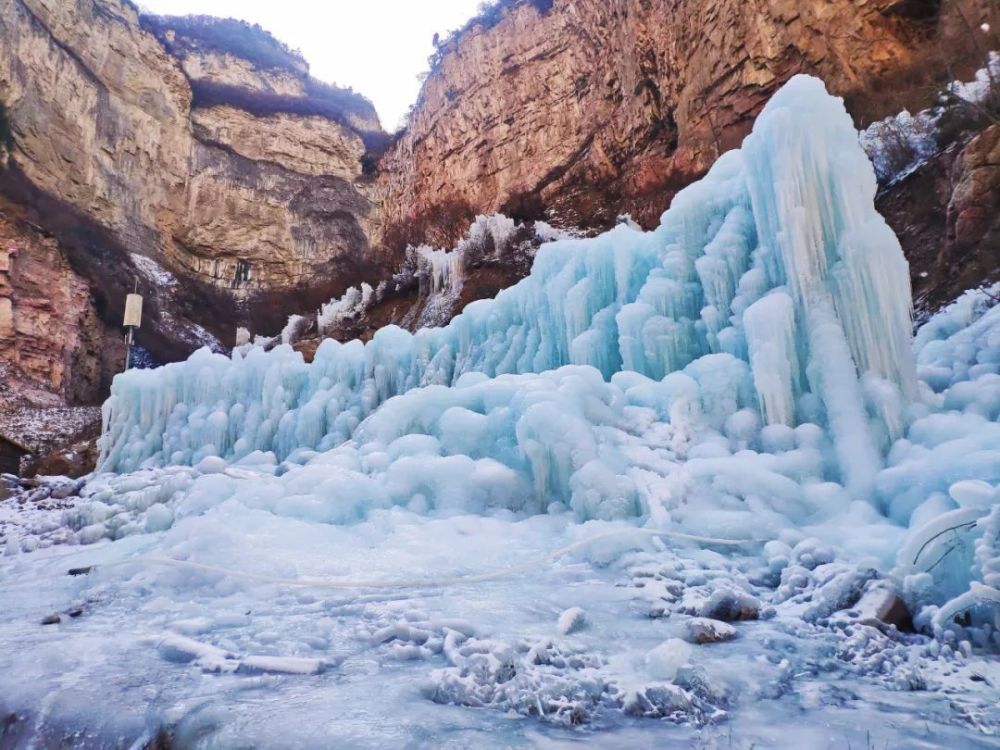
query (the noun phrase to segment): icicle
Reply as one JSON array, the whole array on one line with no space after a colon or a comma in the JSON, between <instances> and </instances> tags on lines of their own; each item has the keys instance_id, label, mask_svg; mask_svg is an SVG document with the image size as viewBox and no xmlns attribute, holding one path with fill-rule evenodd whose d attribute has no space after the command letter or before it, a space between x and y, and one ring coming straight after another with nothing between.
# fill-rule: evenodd
<instances>
[{"instance_id":1,"label":"icicle","mask_svg":"<svg viewBox=\"0 0 1000 750\"><path fill-rule=\"evenodd\" d=\"M743 317L743 321L755 386L760 398L764 417L767 424L780 424L795 426L795 405L801 377L796 346L796 330L794 305L789 295L782 291L777 291L750 305Z\"/></svg>"}]
</instances>

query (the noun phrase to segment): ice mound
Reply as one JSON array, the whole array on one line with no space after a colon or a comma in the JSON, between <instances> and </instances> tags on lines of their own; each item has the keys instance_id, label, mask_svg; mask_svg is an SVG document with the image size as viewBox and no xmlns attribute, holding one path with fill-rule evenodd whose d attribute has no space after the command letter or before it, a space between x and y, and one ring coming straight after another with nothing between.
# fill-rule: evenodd
<instances>
[{"instance_id":1,"label":"ice mound","mask_svg":"<svg viewBox=\"0 0 1000 750\"><path fill-rule=\"evenodd\" d=\"M369 344L324 342L310 366L288 348L222 357L202 350L186 362L151 371L133 371L117 378L105 408L106 428L102 460L104 470L129 471L145 466L195 463L212 454L236 461L256 451L271 451L282 461L307 450L326 451L354 438L359 426L391 398L423 386L459 386L466 379L546 372L567 365L590 365L606 380L623 371L648 377L647 396L668 411L682 389L689 401L700 401L707 425L718 429L728 414L743 408L758 412L766 425L816 422L828 427L838 459L837 472L853 491L865 491L879 467L878 431L897 437L901 422L894 405L916 393L916 379L910 344L910 296L906 264L896 239L872 206L876 180L840 100L829 97L820 81L799 75L771 100L741 150L725 154L703 180L680 193L655 232L643 233L624 225L593 239L556 241L541 248L529 278L491 300L473 303L448 326L409 333L391 326L378 332ZM518 426L510 423L487 432L496 443L511 443ZM661 384L663 377L687 369L690 377ZM473 441L482 425L470 416L466 421ZM565 435L573 429L569 422L550 428ZM564 483L557 460L550 475ZM403 422L396 432L420 431Z\"/></svg>"},{"instance_id":2,"label":"ice mound","mask_svg":"<svg viewBox=\"0 0 1000 750\"><path fill-rule=\"evenodd\" d=\"M876 180L842 104L815 79L798 75L770 100L740 150L724 154L704 179L678 194L657 230L645 234L627 223L593 239L560 239L542 246L529 277L492 299L471 304L447 326L410 333L390 325L368 343L324 341L310 365L289 347L245 349L227 357L202 350L185 362L117 377L105 409L102 469L115 472L189 466L158 487L123 492L119 480L100 480L88 487L89 509L70 516L82 542L153 532L232 500L276 515L329 524L357 523L380 509L403 507L416 513L572 512L578 520L643 519L721 538L798 541L790 530L803 529L851 554L898 566L914 606L941 606L994 575L985 545L1000 472L1000 313L986 292L970 293L923 326L913 341L908 267L895 237L873 207ZM973 493L951 490L963 479L985 482L975 509L958 510ZM433 255L442 289L450 283L451 255ZM943 564L928 554L942 543ZM953 513L964 525L944 528ZM844 538L846 525L865 529Z\"/></svg>"}]
</instances>

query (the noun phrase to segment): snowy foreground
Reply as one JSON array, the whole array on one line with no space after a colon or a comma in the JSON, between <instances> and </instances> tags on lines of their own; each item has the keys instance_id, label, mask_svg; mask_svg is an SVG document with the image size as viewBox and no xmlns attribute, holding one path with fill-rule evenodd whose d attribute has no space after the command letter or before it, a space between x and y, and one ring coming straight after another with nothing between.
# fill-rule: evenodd
<instances>
[{"instance_id":1,"label":"snowy foreground","mask_svg":"<svg viewBox=\"0 0 1000 750\"><path fill-rule=\"evenodd\" d=\"M179 747L564 747L588 739L602 747L808 748L995 747L1000 729L1000 422L1000 290L970 292L911 336L909 274L897 240L872 207L875 179L842 106L815 79L796 77L773 98L741 150L725 155L705 179L679 194L657 230L646 235L624 225L597 238L543 245L530 277L492 300L475 303L447 327L417 333L385 328L368 345L324 342L310 366L288 347L224 357L203 350L184 363L118 377L106 406L102 472L79 486L56 481L34 492L42 503L0 503L5 554L0 564L0 745L56 744L65 737L92 747L141 747L165 728Z\"/></svg>"}]
</instances>

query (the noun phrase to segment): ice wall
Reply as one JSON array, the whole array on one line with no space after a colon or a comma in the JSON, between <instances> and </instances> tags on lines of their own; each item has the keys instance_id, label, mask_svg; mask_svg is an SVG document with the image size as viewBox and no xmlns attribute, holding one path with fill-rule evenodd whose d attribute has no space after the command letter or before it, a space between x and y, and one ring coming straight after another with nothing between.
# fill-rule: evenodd
<instances>
[{"instance_id":1,"label":"ice wall","mask_svg":"<svg viewBox=\"0 0 1000 750\"><path fill-rule=\"evenodd\" d=\"M881 463L880 451L899 430L897 403L917 390L910 344L910 292L907 265L895 237L872 206L876 180L841 101L828 95L819 80L797 75L768 104L741 150L724 154L705 178L678 194L656 230L646 234L624 225L595 238L558 240L542 247L529 277L491 300L475 302L447 326L410 333L391 326L378 332L369 344L324 342L310 366L288 347L224 357L201 350L186 362L118 376L106 405L102 463L105 470L128 471L144 465L196 462L212 454L236 460L256 450L272 451L282 460L304 450L327 450L351 438L360 424L389 398L426 385L454 386L463 376L493 378L504 374L545 372L569 364L593 366L607 380L623 370L649 377L660 390L659 408L669 414L679 381L665 377L682 369L699 395L701 427L716 430L736 409L756 409L768 425L814 422L830 429L844 483L857 494L866 491ZM402 434L420 431L417 423L396 426Z\"/></svg>"}]
</instances>

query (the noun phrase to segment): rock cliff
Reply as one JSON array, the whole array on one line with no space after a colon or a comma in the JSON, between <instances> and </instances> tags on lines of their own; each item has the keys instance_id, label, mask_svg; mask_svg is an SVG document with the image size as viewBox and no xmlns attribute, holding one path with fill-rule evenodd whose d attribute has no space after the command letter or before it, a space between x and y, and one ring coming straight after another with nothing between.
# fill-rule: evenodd
<instances>
[{"instance_id":1,"label":"rock cliff","mask_svg":"<svg viewBox=\"0 0 1000 750\"><path fill-rule=\"evenodd\" d=\"M56 241L23 218L18 208L0 198L0 402L6 409L21 405L56 406L69 402L92 402L106 391L118 357L123 356L123 345L117 336L109 335L101 324L91 297L88 282L73 271Z\"/></svg>"},{"instance_id":2,"label":"rock cliff","mask_svg":"<svg viewBox=\"0 0 1000 750\"><path fill-rule=\"evenodd\" d=\"M778 0L762 3L737 0L504 0L441 44L404 134L382 161L385 222L392 227L430 227L430 235L441 228L426 217L453 213L456 205L475 211L547 212L557 221L576 226L604 226L626 211L647 227L656 223L671 195L743 138L769 95L794 73L805 72L821 76L832 92L845 96L858 116L881 117L912 103L880 91L929 90L935 55L947 55L951 72L967 67L978 52L969 37L995 8L980 0L927 1L905 0ZM414 239L412 230L388 233Z\"/></svg>"},{"instance_id":3,"label":"rock cliff","mask_svg":"<svg viewBox=\"0 0 1000 750\"><path fill-rule=\"evenodd\" d=\"M49 231L95 303L91 306L111 328L117 325L122 296L136 283L167 316L151 317L141 340L160 359L175 358L206 342L229 339L250 308L275 320L301 304L317 302L372 273L378 259L370 238L377 236L379 216L373 203L374 188L363 163L367 151L384 137L371 103L353 92L313 81L303 60L262 31L238 22L143 17L125 0L0 0L0 155L3 161L0 189Z\"/></svg>"},{"instance_id":4,"label":"rock cliff","mask_svg":"<svg viewBox=\"0 0 1000 750\"><path fill-rule=\"evenodd\" d=\"M966 142L956 144L919 167L898 183L879 192L875 205L894 228L911 265L915 303L921 316L934 311L966 290L988 282L1000 281L1000 124L992 124Z\"/></svg>"}]
</instances>

